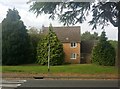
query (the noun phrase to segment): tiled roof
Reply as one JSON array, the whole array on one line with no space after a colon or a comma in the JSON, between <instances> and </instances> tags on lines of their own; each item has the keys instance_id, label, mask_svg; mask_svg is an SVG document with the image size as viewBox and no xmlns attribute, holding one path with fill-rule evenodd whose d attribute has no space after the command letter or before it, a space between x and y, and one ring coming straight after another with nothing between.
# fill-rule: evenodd
<instances>
[{"instance_id":1,"label":"tiled roof","mask_svg":"<svg viewBox=\"0 0 120 89\"><path fill-rule=\"evenodd\" d=\"M61 42L80 42L80 26L72 26L68 27L53 27L53 30L56 34L58 38ZM49 27L43 27L42 30L43 30L43 34L47 34L48 32Z\"/></svg>"}]
</instances>

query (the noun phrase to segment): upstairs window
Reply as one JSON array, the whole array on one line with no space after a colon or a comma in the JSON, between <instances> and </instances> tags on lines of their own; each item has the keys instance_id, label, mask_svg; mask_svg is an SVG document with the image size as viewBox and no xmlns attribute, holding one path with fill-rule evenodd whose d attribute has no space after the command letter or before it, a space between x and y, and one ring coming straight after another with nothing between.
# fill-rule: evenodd
<instances>
[{"instance_id":1,"label":"upstairs window","mask_svg":"<svg viewBox=\"0 0 120 89\"><path fill-rule=\"evenodd\" d=\"M71 44L72 49L73 48L77 47L77 43L73 42Z\"/></svg>"}]
</instances>

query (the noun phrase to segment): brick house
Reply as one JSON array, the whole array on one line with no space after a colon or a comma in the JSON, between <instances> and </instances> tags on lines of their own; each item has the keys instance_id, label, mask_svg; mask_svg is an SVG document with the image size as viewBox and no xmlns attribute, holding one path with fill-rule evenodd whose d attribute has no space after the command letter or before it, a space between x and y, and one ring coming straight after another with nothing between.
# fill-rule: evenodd
<instances>
[{"instance_id":1,"label":"brick house","mask_svg":"<svg viewBox=\"0 0 120 89\"><path fill-rule=\"evenodd\" d=\"M63 43L63 47L65 55L65 62L70 63L76 64L80 63L80 55L81 57L80 52L80 26L72 26L68 27L53 27L53 30L56 34L59 40ZM43 27L42 29L42 33L48 33L48 29L50 28L47 27Z\"/></svg>"}]
</instances>

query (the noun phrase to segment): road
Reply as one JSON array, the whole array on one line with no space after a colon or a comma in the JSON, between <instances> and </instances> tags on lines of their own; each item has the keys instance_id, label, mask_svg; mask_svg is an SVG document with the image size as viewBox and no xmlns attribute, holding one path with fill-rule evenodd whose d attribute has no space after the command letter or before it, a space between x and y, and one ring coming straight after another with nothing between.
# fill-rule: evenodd
<instances>
[{"instance_id":1,"label":"road","mask_svg":"<svg viewBox=\"0 0 120 89\"><path fill-rule=\"evenodd\" d=\"M26 80L4 80L0 81L0 89L14 89L18 87L19 86L21 86L21 84L26 82Z\"/></svg>"},{"instance_id":2,"label":"road","mask_svg":"<svg viewBox=\"0 0 120 89\"><path fill-rule=\"evenodd\" d=\"M28 81L24 83L20 86L16 88L18 89L119 89L118 86L118 80L26 80Z\"/></svg>"},{"instance_id":3,"label":"road","mask_svg":"<svg viewBox=\"0 0 120 89\"><path fill-rule=\"evenodd\" d=\"M50 80L38 79L40 80L35 79L33 80L2 80L2 85L0 85L1 88L2 86L2 89L116 89L120 89L120 88L118 88L118 80Z\"/></svg>"}]
</instances>

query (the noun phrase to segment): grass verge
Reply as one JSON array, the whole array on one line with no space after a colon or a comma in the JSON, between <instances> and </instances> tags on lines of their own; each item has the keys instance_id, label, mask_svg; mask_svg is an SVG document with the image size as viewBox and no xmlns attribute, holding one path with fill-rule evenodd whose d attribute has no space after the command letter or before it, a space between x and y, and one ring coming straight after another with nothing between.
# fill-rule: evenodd
<instances>
[{"instance_id":1,"label":"grass verge","mask_svg":"<svg viewBox=\"0 0 120 89\"><path fill-rule=\"evenodd\" d=\"M118 72L116 67L114 66L100 66L92 64L73 64L69 65L55 66L50 66L50 73L70 73L85 74L117 74ZM29 66L31 65L27 66L29 65L26 65L22 66L2 66L2 72L5 73L17 73L15 72L19 73L17 72L22 73L37 73L35 74L39 73L44 74L48 73L48 71L47 66L37 66L39 65L35 66L36 65L32 66L34 65Z\"/></svg>"}]
</instances>

